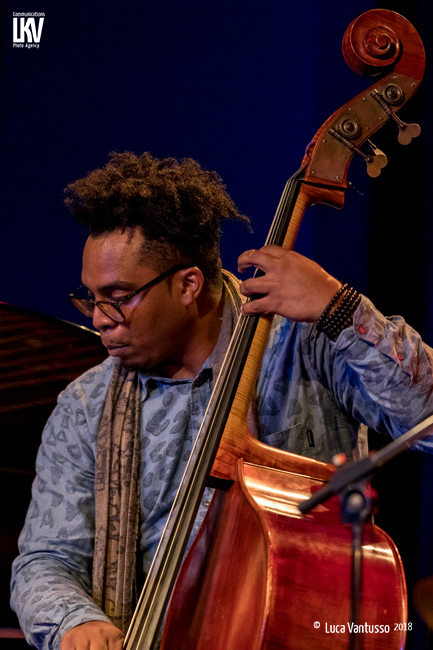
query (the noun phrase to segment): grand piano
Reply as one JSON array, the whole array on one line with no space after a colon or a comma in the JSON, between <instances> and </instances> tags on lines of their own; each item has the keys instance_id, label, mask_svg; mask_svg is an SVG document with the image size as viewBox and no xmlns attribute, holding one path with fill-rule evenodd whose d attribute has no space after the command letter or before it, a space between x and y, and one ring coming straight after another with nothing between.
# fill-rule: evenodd
<instances>
[{"instance_id":1,"label":"grand piano","mask_svg":"<svg viewBox=\"0 0 433 650\"><path fill-rule=\"evenodd\" d=\"M0 548L0 648L16 649L29 648L20 632L17 620L9 605L9 586L12 561L17 554L17 540L23 524L30 498L31 485L35 474L35 459L44 425L56 402L57 395L67 384L89 368L101 362L108 355L97 333L82 327L27 310L0 303L0 425L1 445L0 468L0 515L1 519Z\"/></svg>"}]
</instances>

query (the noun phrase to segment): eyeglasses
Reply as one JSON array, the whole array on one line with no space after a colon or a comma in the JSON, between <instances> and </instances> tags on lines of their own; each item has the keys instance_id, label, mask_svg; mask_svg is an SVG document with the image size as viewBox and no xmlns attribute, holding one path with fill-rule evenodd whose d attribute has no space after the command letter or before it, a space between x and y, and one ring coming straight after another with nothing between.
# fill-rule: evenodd
<instances>
[{"instance_id":1,"label":"eyeglasses","mask_svg":"<svg viewBox=\"0 0 433 650\"><path fill-rule=\"evenodd\" d=\"M121 310L121 306L138 294L154 286L175 273L180 270L188 268L192 265L179 264L162 273L140 288L130 293L122 299L113 301L108 301L94 300L89 298L81 297L77 294L85 289L84 285L80 285L76 290L67 296L71 301L74 306L78 308L81 312L87 316L92 317L96 306L106 315L111 319L117 322L123 322L126 318Z\"/></svg>"}]
</instances>

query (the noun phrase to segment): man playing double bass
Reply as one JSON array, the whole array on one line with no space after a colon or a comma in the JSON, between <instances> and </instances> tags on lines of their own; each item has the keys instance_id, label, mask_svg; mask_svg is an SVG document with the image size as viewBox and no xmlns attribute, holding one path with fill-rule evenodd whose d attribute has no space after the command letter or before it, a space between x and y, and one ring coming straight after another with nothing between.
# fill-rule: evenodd
<instances>
[{"instance_id":1,"label":"man playing double bass","mask_svg":"<svg viewBox=\"0 0 433 650\"><path fill-rule=\"evenodd\" d=\"M219 177L191 160L159 159L127 153L111 155L109 163L66 188L66 203L76 218L88 228L89 236L83 253L82 286L70 296L74 304L92 319L109 353L107 360L75 380L59 396L58 403L45 428L38 457L32 500L20 541L20 554L13 567L12 603L29 643L39 648L87 649L121 649L124 629L133 610L136 546L140 550L137 571L148 570L229 342L238 314L276 314L256 388L254 427L259 438L272 446L327 462L339 451L352 458L364 454L365 426L396 437L432 414L433 352L400 317L384 318L366 297L336 280L310 259L274 246L244 252L239 259L240 273L252 266L263 270L263 275L240 283L222 269L219 253L220 222L231 217L249 223L235 207ZM206 489L192 533L196 533L209 504L210 490ZM251 302L243 303L244 296L260 295ZM106 517L107 508L117 515ZM119 475L110 471L120 466Z\"/></svg>"}]
</instances>

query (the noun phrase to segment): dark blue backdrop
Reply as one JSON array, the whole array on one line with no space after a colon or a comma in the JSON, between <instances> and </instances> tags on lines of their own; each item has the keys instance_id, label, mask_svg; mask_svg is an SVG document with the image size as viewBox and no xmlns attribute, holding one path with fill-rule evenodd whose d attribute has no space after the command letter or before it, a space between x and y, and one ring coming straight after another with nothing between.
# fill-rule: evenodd
<instances>
[{"instance_id":1,"label":"dark blue backdrop","mask_svg":"<svg viewBox=\"0 0 433 650\"><path fill-rule=\"evenodd\" d=\"M6 0L3 7L3 50L2 63L0 300L72 321L78 317L63 297L80 283L80 251L86 235L68 215L62 204L63 186L106 161L109 150L149 151L156 156L190 156L220 173L239 207L253 219L255 234L250 236L238 226L227 226L222 243L224 264L234 271L236 257L243 249L262 244L286 179L297 169L306 145L322 122L337 108L371 83L347 69L341 54L341 40L346 27L357 15L377 5L369 1L313 0L306 2L246 0L138 2L47 0ZM429 221L432 171L431 65L421 90L403 112L403 119L422 121L423 137L409 148L395 147L396 133L390 125L377 136L378 144L391 154L388 167L377 181L368 180L361 165L353 165L352 179L365 196L349 192L342 213L322 206L309 210L296 248L320 262L327 269L371 296L385 313L400 312L433 344L433 311L430 299L433 272L428 260L432 226ZM433 572L429 549L432 540L430 460L420 460L421 473L406 476L416 487L417 507L411 504L421 560L414 559L415 547L409 548L407 561L411 578ZM12 49L12 13L16 11L45 11L45 18L39 50ZM415 0L380 4L401 12L417 26L431 59L432 4ZM422 642L411 640L415 649Z\"/></svg>"}]
</instances>

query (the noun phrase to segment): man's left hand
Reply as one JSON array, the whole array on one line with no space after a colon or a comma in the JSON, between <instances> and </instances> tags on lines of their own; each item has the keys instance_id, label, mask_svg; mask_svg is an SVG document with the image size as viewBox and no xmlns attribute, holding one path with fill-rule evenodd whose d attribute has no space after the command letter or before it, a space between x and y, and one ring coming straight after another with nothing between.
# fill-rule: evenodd
<instances>
[{"instance_id":1,"label":"man's left hand","mask_svg":"<svg viewBox=\"0 0 433 650\"><path fill-rule=\"evenodd\" d=\"M238 272L245 272L249 267L254 266L265 272L262 276L245 280L240 287L241 292L246 296L259 295L260 297L241 306L243 315L275 313L295 321L313 322L317 320L328 303L341 286L341 282L331 276L315 262L293 251L287 251L275 245L265 246L258 250L250 250L243 253L238 260Z\"/></svg>"}]
</instances>

